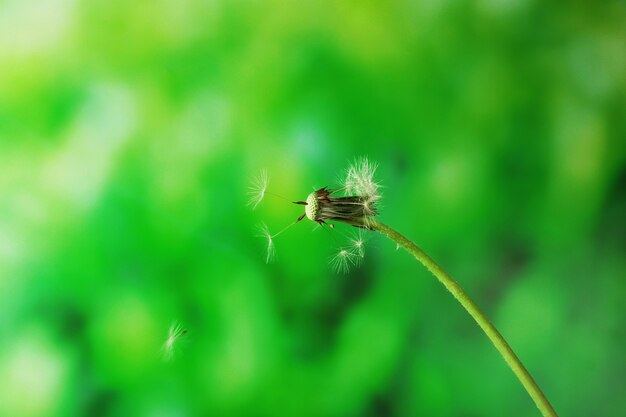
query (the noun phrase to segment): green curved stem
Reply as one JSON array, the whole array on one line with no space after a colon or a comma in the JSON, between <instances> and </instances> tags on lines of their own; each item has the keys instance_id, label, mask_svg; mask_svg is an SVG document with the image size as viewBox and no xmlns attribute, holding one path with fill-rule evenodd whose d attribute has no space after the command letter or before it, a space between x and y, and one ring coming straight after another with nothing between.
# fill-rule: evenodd
<instances>
[{"instance_id":1,"label":"green curved stem","mask_svg":"<svg viewBox=\"0 0 626 417\"><path fill-rule=\"evenodd\" d=\"M520 381L541 412L546 417L558 417L550 403L537 384L503 337L487 317L457 282L446 272L427 254L413 242L398 232L386 225L372 218L371 229L378 231L404 248L426 267L453 295L482 329Z\"/></svg>"}]
</instances>

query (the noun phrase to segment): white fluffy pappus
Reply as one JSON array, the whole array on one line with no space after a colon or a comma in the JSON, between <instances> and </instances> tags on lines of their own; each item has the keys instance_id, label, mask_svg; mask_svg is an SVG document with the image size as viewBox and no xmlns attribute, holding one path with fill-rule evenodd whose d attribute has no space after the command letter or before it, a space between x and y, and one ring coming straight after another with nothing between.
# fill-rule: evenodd
<instances>
[{"instance_id":1,"label":"white fluffy pappus","mask_svg":"<svg viewBox=\"0 0 626 417\"><path fill-rule=\"evenodd\" d=\"M249 188L248 194L249 198L248 201L248 205L252 207L253 210L262 202L265 196L269 183L269 178L266 170L262 169L257 176L253 178L252 182Z\"/></svg>"},{"instance_id":2,"label":"white fluffy pappus","mask_svg":"<svg viewBox=\"0 0 626 417\"><path fill-rule=\"evenodd\" d=\"M377 164L370 162L367 158L363 157L355 160L348 168L343 183L346 194L354 194L374 199L378 199L380 197L378 192L381 185L374 180L374 176L377 168Z\"/></svg>"},{"instance_id":3,"label":"white fluffy pappus","mask_svg":"<svg viewBox=\"0 0 626 417\"><path fill-rule=\"evenodd\" d=\"M350 271L351 266L356 265L358 261L359 256L348 249L344 248L340 248L336 254L332 256L330 260L330 264L337 273L346 273Z\"/></svg>"},{"instance_id":4,"label":"white fluffy pappus","mask_svg":"<svg viewBox=\"0 0 626 417\"><path fill-rule=\"evenodd\" d=\"M268 228L264 223L259 226L260 235L258 236L265 239L267 243L266 250L266 263L270 263L274 259L275 255L275 248L273 239L274 237L270 232Z\"/></svg>"},{"instance_id":5,"label":"white fluffy pappus","mask_svg":"<svg viewBox=\"0 0 626 417\"><path fill-rule=\"evenodd\" d=\"M178 322L174 321L170 326L168 330L168 334L161 348L161 352L162 356L165 361L171 361L175 356L178 350L179 350L178 346L180 342L180 339L186 335L188 331Z\"/></svg>"}]
</instances>

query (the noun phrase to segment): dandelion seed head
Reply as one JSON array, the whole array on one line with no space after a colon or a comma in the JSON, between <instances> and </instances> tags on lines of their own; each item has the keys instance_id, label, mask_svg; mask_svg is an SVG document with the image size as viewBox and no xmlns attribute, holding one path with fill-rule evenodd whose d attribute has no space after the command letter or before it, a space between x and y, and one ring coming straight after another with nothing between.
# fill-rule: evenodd
<instances>
[{"instance_id":1,"label":"dandelion seed head","mask_svg":"<svg viewBox=\"0 0 626 417\"><path fill-rule=\"evenodd\" d=\"M248 205L252 206L253 211L261 203L265 196L266 191L269 183L269 178L266 170L262 169L259 174L255 177L250 185L248 194L249 196Z\"/></svg>"},{"instance_id":2,"label":"dandelion seed head","mask_svg":"<svg viewBox=\"0 0 626 417\"><path fill-rule=\"evenodd\" d=\"M331 189L327 187L324 187L308 195L306 202L295 202L298 204L305 204L305 212L302 216L306 215L309 219L322 225L329 221L336 221L351 225L356 227L370 229L373 221L372 217L378 214L375 204L375 197L350 195L342 196L336 196L335 194L338 190Z\"/></svg>"},{"instance_id":3,"label":"dandelion seed head","mask_svg":"<svg viewBox=\"0 0 626 417\"><path fill-rule=\"evenodd\" d=\"M340 248L338 252L331 258L330 263L337 273L347 273L351 266L357 262L358 256L349 250L344 248Z\"/></svg>"},{"instance_id":4,"label":"dandelion seed head","mask_svg":"<svg viewBox=\"0 0 626 417\"><path fill-rule=\"evenodd\" d=\"M266 263L270 263L275 258L274 238L301 221L305 217L322 227L328 224L332 229L336 221L357 228L361 231L353 238L349 238L347 245L331 257L330 264L337 272L346 273L352 265L359 265L365 254L364 244L365 240L361 230L374 230L376 226L376 221L374 217L378 215L377 202L380 198L379 189L379 184L373 179L377 166L366 158L361 158L354 161L346 171L342 186L338 188L324 187L318 189L307 196L305 201L295 201L283 197L267 190L268 182L267 172L263 170L253 183L250 189L250 197L249 204L255 209L266 194L276 196L298 205L304 206L304 212L292 223L275 233L270 233L269 229L263 224L260 228L260 236L266 240Z\"/></svg>"},{"instance_id":5,"label":"dandelion seed head","mask_svg":"<svg viewBox=\"0 0 626 417\"><path fill-rule=\"evenodd\" d=\"M181 324L177 322L173 322L169 328L167 337L162 346L161 350L162 356L165 361L169 361L173 359L178 349L177 346L179 343L180 338L187 334L187 330L183 328Z\"/></svg>"},{"instance_id":6,"label":"dandelion seed head","mask_svg":"<svg viewBox=\"0 0 626 417\"><path fill-rule=\"evenodd\" d=\"M318 199L317 191L308 195L306 200L305 213L308 218L313 221L316 221L319 206Z\"/></svg>"}]
</instances>

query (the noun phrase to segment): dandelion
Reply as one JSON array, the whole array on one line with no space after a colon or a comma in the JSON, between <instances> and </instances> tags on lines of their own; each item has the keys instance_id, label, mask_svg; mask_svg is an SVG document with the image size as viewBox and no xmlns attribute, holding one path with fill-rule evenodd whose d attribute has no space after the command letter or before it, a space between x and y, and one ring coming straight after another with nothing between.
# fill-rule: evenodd
<instances>
[{"instance_id":1,"label":"dandelion","mask_svg":"<svg viewBox=\"0 0 626 417\"><path fill-rule=\"evenodd\" d=\"M305 202L296 202L296 204L304 204L306 217L322 225L327 221L339 221L357 227L365 229L371 229L371 219L379 214L376 205L381 196L378 192L379 184L373 179L377 166L364 157L357 160L347 169L343 187L335 190L325 187L317 190L309 195ZM338 191L343 191L348 195L342 196L334 196Z\"/></svg>"},{"instance_id":2,"label":"dandelion","mask_svg":"<svg viewBox=\"0 0 626 417\"><path fill-rule=\"evenodd\" d=\"M381 233L396 244L396 249L403 248L412 255L434 275L464 308L485 333L520 381L545 417L556 417L555 411L528 371L499 332L484 313L459 284L437 263L425 252L412 241L391 227L375 219L378 214L377 202L380 198L379 185L374 179L376 165L364 158L355 161L347 170L342 186L336 189L325 187L316 190L308 195L305 201L295 201L294 204L304 205L304 212L291 224L272 236L266 227L263 234L268 242L268 261L273 255L273 238L300 221L305 217L321 226L328 224L333 228L332 222L340 222L359 228L361 232L351 240L349 246L340 248L330 260L330 265L338 272L346 273L351 266L357 264L364 257L364 239L362 234L363 230ZM257 181L253 202L255 208L266 193L267 175L262 173L261 181ZM170 336L167 340L174 339L168 344L173 347L175 339ZM337 195L340 191L345 195Z\"/></svg>"},{"instance_id":3,"label":"dandelion","mask_svg":"<svg viewBox=\"0 0 626 417\"><path fill-rule=\"evenodd\" d=\"M377 198L367 195L341 196L333 196L339 190L332 190L325 187L315 191L308 196L305 202L296 202L305 205L305 214L308 219L322 225L329 221L335 221L366 229L370 229L370 219L378 214L375 204Z\"/></svg>"},{"instance_id":4,"label":"dandelion","mask_svg":"<svg viewBox=\"0 0 626 417\"><path fill-rule=\"evenodd\" d=\"M253 211L261 203L265 196L269 182L269 178L266 170L264 169L260 171L259 175L255 177L249 189L248 195L249 195L248 205L252 206Z\"/></svg>"},{"instance_id":5,"label":"dandelion","mask_svg":"<svg viewBox=\"0 0 626 417\"><path fill-rule=\"evenodd\" d=\"M341 273L347 273L352 265L356 264L358 256L347 249L341 248L331 259L330 264L336 272Z\"/></svg>"},{"instance_id":6,"label":"dandelion","mask_svg":"<svg viewBox=\"0 0 626 417\"><path fill-rule=\"evenodd\" d=\"M321 226L329 225L332 229L335 222L344 223L365 230L371 230L373 217L379 215L376 205L381 196L378 192L379 184L373 180L376 166L364 157L355 161L346 172L346 177L342 182L342 186L337 188L323 187L309 194L305 201L293 201L294 204L305 206L304 211L294 222L273 235L264 224L261 228L261 235L267 242L266 262L269 263L275 257L274 238L306 217ZM357 238L350 241L350 249L342 249L334 258L333 265L337 265L336 270L346 270L346 266L359 263L364 254L364 242L363 235L359 234ZM260 176L255 179L251 188L249 204L255 208L266 194L285 199L281 196L267 191L268 180L266 171L261 171Z\"/></svg>"},{"instance_id":7,"label":"dandelion","mask_svg":"<svg viewBox=\"0 0 626 417\"><path fill-rule=\"evenodd\" d=\"M177 346L179 343L179 339L187 334L187 330L183 328L181 324L177 322L173 322L168 330L168 335L165 341L162 346L161 350L162 356L165 361L169 361L173 359L177 351Z\"/></svg>"}]
</instances>

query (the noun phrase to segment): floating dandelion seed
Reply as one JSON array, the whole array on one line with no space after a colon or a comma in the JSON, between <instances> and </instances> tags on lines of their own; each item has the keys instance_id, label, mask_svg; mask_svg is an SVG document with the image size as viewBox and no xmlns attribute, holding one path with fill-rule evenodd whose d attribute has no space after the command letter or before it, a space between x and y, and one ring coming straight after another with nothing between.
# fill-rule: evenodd
<instances>
[{"instance_id":1,"label":"floating dandelion seed","mask_svg":"<svg viewBox=\"0 0 626 417\"><path fill-rule=\"evenodd\" d=\"M365 256L365 238L362 231L360 229L354 237L350 239L351 246L350 249L357 257L355 261L358 265Z\"/></svg>"},{"instance_id":2,"label":"floating dandelion seed","mask_svg":"<svg viewBox=\"0 0 626 417\"><path fill-rule=\"evenodd\" d=\"M265 238L267 242L266 255L266 263L270 263L274 259L275 253L275 249L273 239L274 238L265 224L260 225L261 237Z\"/></svg>"},{"instance_id":3,"label":"floating dandelion seed","mask_svg":"<svg viewBox=\"0 0 626 417\"><path fill-rule=\"evenodd\" d=\"M265 196L269 182L269 178L266 170L264 169L260 171L257 177L254 178L248 192L249 196L248 205L252 206L253 211L261 203Z\"/></svg>"},{"instance_id":4,"label":"floating dandelion seed","mask_svg":"<svg viewBox=\"0 0 626 417\"><path fill-rule=\"evenodd\" d=\"M178 322L174 322L168 329L168 335L161 349L162 354L164 361L169 361L173 359L177 351L177 346L179 343L179 339L187 334L187 330Z\"/></svg>"},{"instance_id":5,"label":"floating dandelion seed","mask_svg":"<svg viewBox=\"0 0 626 417\"><path fill-rule=\"evenodd\" d=\"M352 265L357 262L358 256L347 249L341 248L330 260L330 264L336 272L341 273L347 273Z\"/></svg>"},{"instance_id":6,"label":"floating dandelion seed","mask_svg":"<svg viewBox=\"0 0 626 417\"><path fill-rule=\"evenodd\" d=\"M263 237L267 242L267 248L266 263L270 262L274 259L275 255L275 249L273 239L282 233L301 220L304 216L303 214L301 217L278 232L273 234L269 230L265 224L261 224L260 229L261 233L260 237Z\"/></svg>"}]
</instances>

